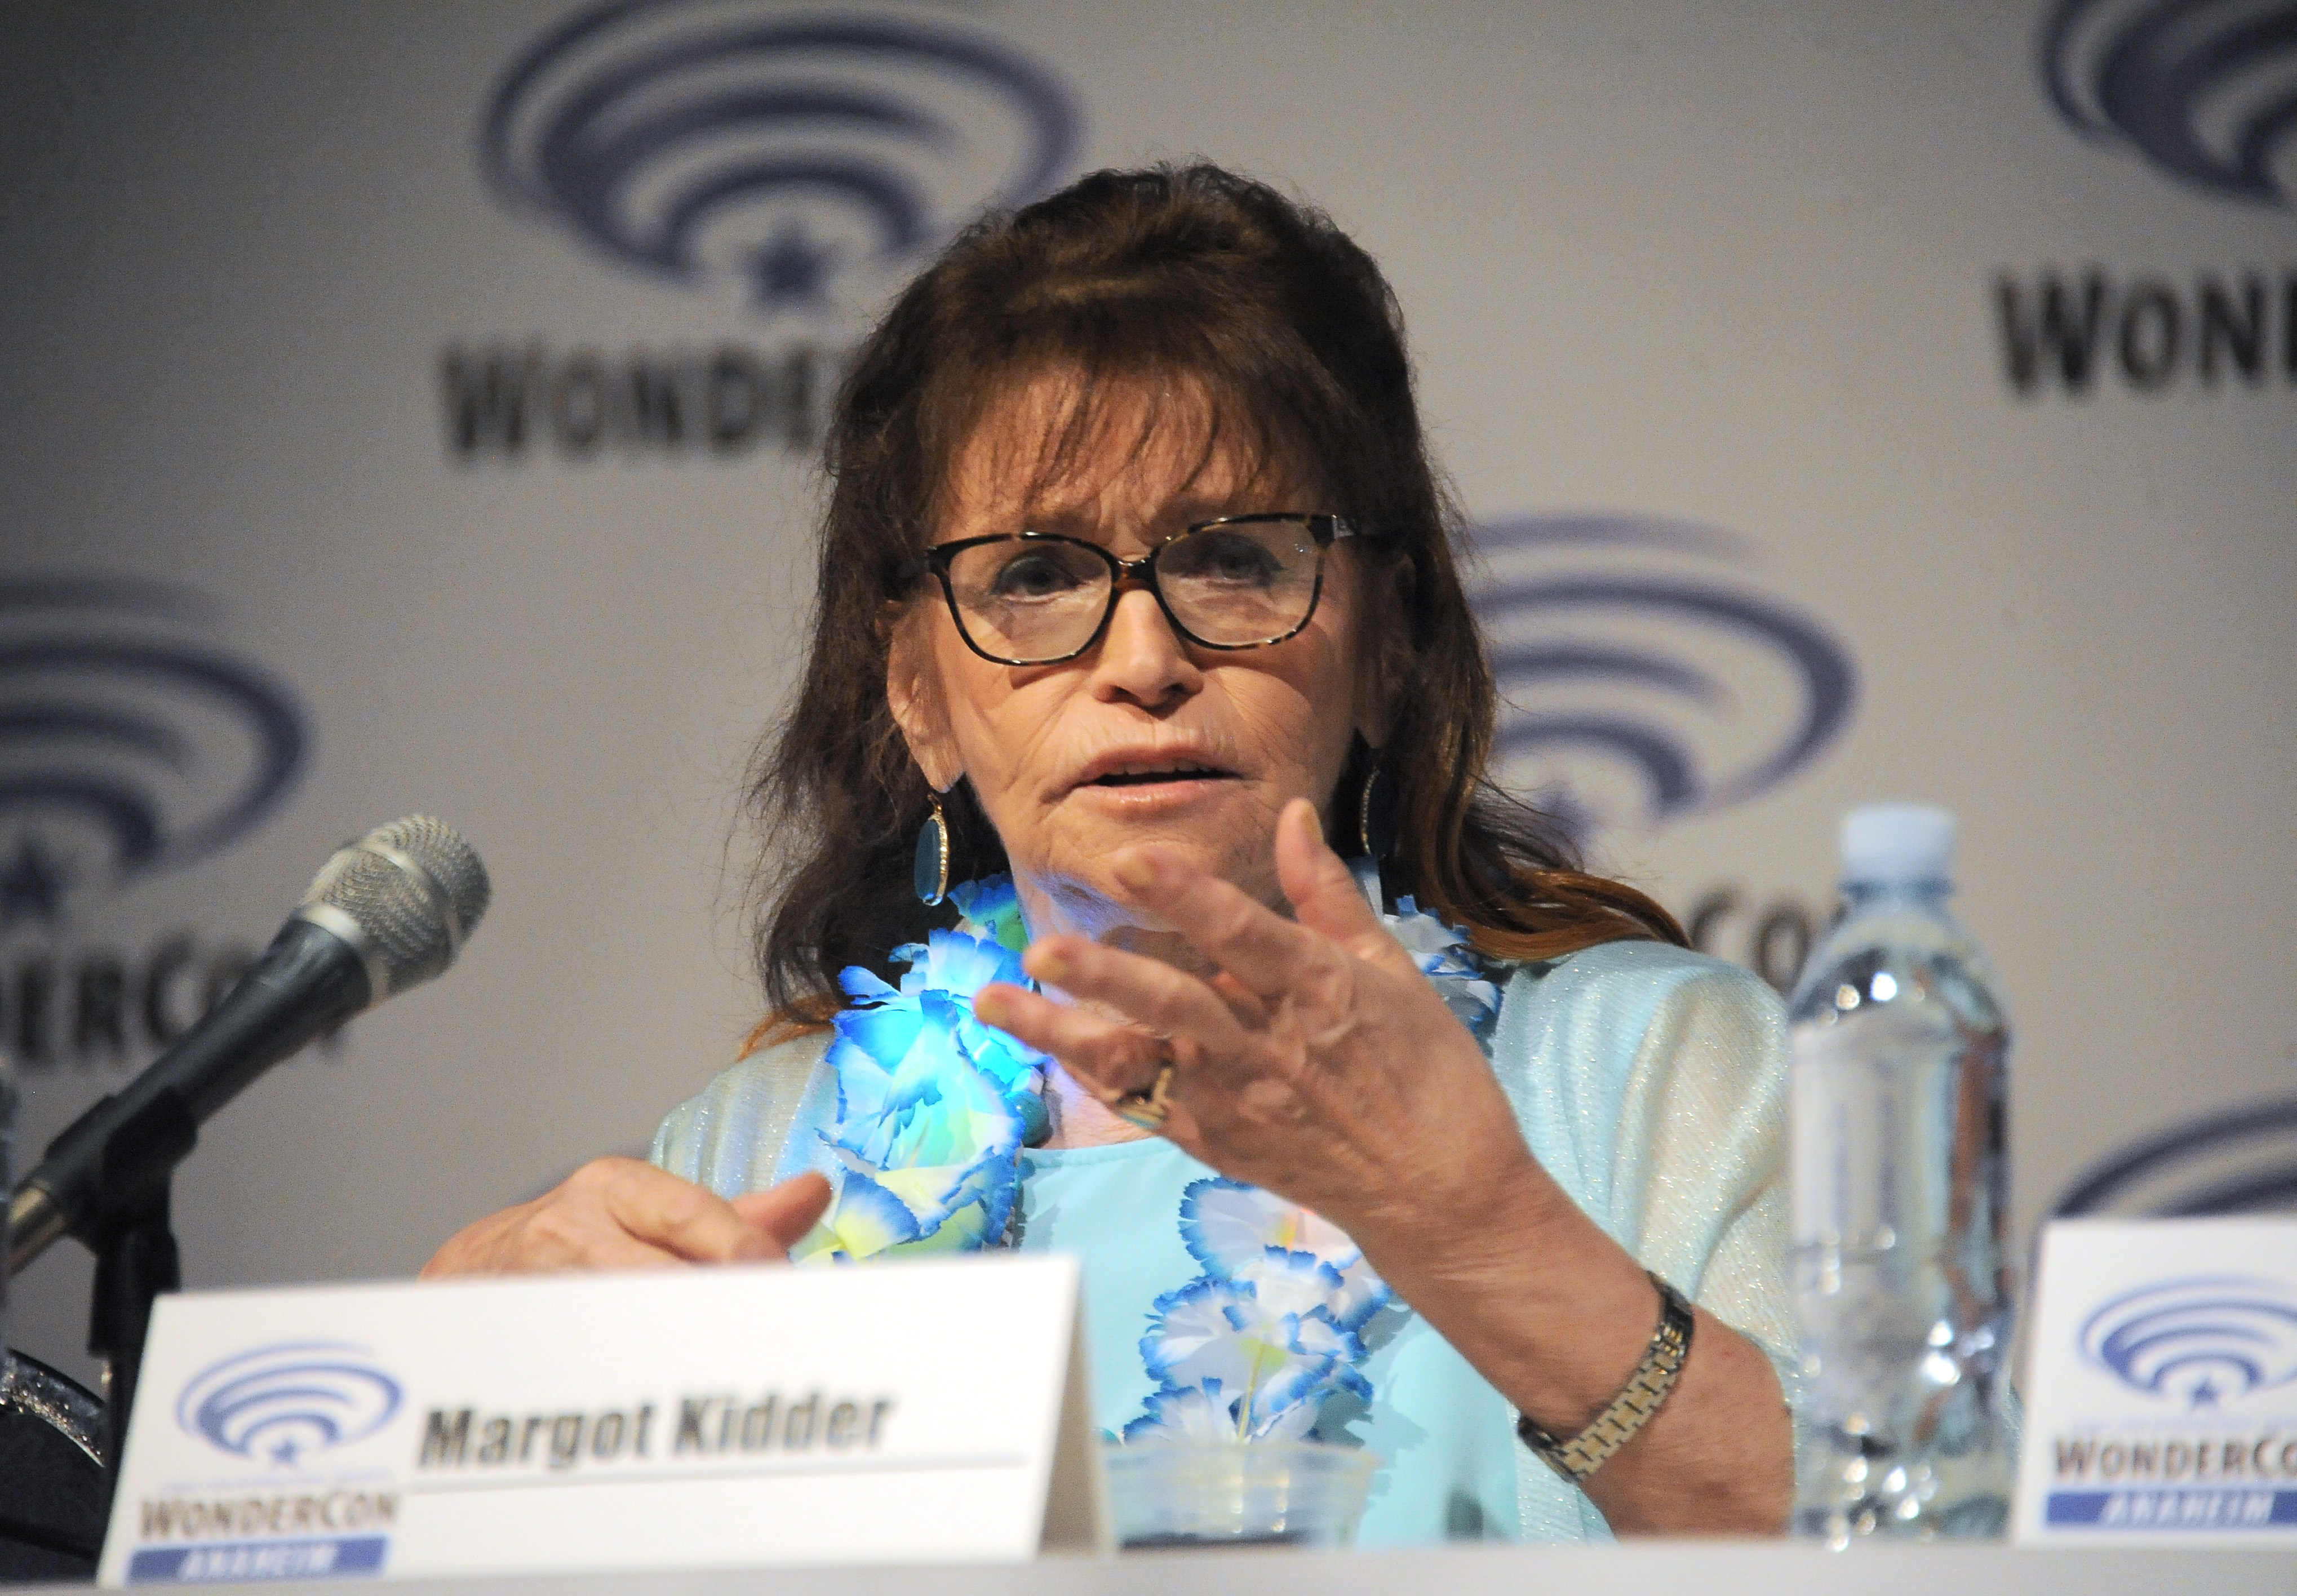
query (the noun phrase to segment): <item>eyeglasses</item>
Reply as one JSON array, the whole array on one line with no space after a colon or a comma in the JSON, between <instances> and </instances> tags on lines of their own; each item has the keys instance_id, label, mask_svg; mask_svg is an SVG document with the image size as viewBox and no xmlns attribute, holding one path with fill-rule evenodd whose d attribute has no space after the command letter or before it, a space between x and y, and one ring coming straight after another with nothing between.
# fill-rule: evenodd
<instances>
[{"instance_id":1,"label":"eyeglasses","mask_svg":"<svg viewBox=\"0 0 2297 1596\"><path fill-rule=\"evenodd\" d=\"M1190 642L1214 650L1244 650L1285 641L1306 626L1320 597L1324 552L1333 541L1362 535L1353 522L1335 514L1268 514L1224 517L1193 524L1165 539L1141 560L1124 561L1098 545L1066 536L1030 532L963 539L934 547L924 556L924 567L938 579L962 638L975 653L994 662L1014 665L1050 664L1074 659L1095 647L1107 629L1123 583L1144 581L1176 632Z\"/></svg>"}]
</instances>

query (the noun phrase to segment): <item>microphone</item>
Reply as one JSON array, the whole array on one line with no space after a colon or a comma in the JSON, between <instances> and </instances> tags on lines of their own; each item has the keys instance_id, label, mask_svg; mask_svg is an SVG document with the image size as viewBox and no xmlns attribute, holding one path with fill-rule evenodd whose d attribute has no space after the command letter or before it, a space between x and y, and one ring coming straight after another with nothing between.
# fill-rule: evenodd
<instances>
[{"instance_id":1,"label":"microphone","mask_svg":"<svg viewBox=\"0 0 2297 1596\"><path fill-rule=\"evenodd\" d=\"M15 1273L67 1232L95 1247L131 1199L154 1192L195 1145L197 1128L265 1071L351 1016L440 975L450 965L489 905L490 879L476 852L450 826L418 814L380 827L333 853L260 959L222 1000L128 1087L100 1100L57 1137L11 1198L8 1219L9 1273Z\"/></svg>"}]
</instances>

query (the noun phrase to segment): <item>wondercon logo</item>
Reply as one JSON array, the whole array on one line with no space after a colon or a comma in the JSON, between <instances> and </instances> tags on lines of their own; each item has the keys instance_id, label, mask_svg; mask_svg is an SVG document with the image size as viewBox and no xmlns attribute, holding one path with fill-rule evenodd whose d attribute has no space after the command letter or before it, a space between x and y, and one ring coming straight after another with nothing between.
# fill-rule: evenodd
<instances>
[{"instance_id":1,"label":"wondercon logo","mask_svg":"<svg viewBox=\"0 0 2297 1596\"><path fill-rule=\"evenodd\" d=\"M510 207L556 222L617 264L691 288L730 278L762 314L833 310L843 279L884 280L944 243L983 210L1022 204L1051 190L1078 147L1078 119L1066 88L1043 67L961 15L936 10L810 9L740 0L623 0L584 11L537 40L501 74L484 117L479 151L487 181Z\"/></svg>"},{"instance_id":2,"label":"wondercon logo","mask_svg":"<svg viewBox=\"0 0 2297 1596\"><path fill-rule=\"evenodd\" d=\"M197 593L158 583L88 576L0 577L0 935L24 922L54 926L76 888L185 866L229 845L265 818L286 795L303 761L307 740L302 713L290 692L262 670L214 644L205 634L218 609Z\"/></svg>"},{"instance_id":3,"label":"wondercon logo","mask_svg":"<svg viewBox=\"0 0 2297 1596\"><path fill-rule=\"evenodd\" d=\"M2274 1211L2297 1206L2297 1097L2234 1107L2161 1131L2110 1155L2083 1172L2054 1204L2054 1217L2115 1213L2168 1217L2188 1217Z\"/></svg>"},{"instance_id":4,"label":"wondercon logo","mask_svg":"<svg viewBox=\"0 0 2297 1596\"><path fill-rule=\"evenodd\" d=\"M284 1343L237 1354L205 1369L186 1386L175 1406L179 1426L225 1452L282 1467L292 1467L304 1453L345 1445L375 1434L398 1412L404 1394L397 1380L370 1362L366 1350L341 1343Z\"/></svg>"},{"instance_id":5,"label":"wondercon logo","mask_svg":"<svg viewBox=\"0 0 2297 1596\"><path fill-rule=\"evenodd\" d=\"M1655 518L1592 514L1512 518L1484 524L1471 535L1492 576L1471 596L1487 636L1502 703L1494 762L1503 781L1526 794L1584 842L1601 826L1629 821L1653 827L1758 798L1805 770L1845 731L1856 707L1858 675L1847 647L1819 621L1754 588L1740 572L1755 552L1746 539L1707 525Z\"/></svg>"},{"instance_id":6,"label":"wondercon logo","mask_svg":"<svg viewBox=\"0 0 2297 1596\"><path fill-rule=\"evenodd\" d=\"M2095 1310L2080 1328L2079 1345L2084 1356L2136 1390L2183 1402L2192 1411L2297 1382L2297 1301L2285 1287L2258 1279L2227 1277L2166 1281L2114 1298Z\"/></svg>"},{"instance_id":7,"label":"wondercon logo","mask_svg":"<svg viewBox=\"0 0 2297 1596\"><path fill-rule=\"evenodd\" d=\"M2041 75L2053 104L2075 129L2095 141L2127 144L2158 168L2186 183L2230 200L2284 207L2297 202L2297 0L2061 0L2047 18L2039 45Z\"/></svg>"}]
</instances>

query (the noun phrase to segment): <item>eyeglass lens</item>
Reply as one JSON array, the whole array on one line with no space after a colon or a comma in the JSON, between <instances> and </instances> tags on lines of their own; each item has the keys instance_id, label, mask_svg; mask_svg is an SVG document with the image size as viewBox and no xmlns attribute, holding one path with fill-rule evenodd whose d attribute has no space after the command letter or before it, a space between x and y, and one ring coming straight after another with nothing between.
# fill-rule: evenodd
<instances>
[{"instance_id":1,"label":"eyeglass lens","mask_svg":"<svg viewBox=\"0 0 2297 1596\"><path fill-rule=\"evenodd\" d=\"M1174 620L1198 642L1228 647L1280 639L1305 623L1315 601L1320 552L1306 520L1286 519L1195 528L1161 545L1153 555L1152 580ZM1079 652L1089 644L1110 606L1114 578L1108 561L1092 546L1064 540L1013 538L961 549L949 564L950 585L959 617L975 645L998 658L1027 662L1056 660Z\"/></svg>"}]
</instances>

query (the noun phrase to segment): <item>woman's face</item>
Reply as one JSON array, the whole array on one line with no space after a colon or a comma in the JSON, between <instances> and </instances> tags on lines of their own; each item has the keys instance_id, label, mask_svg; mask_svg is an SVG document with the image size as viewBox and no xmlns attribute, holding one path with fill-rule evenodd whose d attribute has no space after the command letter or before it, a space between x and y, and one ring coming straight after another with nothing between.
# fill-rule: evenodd
<instances>
[{"instance_id":1,"label":"woman's face","mask_svg":"<svg viewBox=\"0 0 2297 1596\"><path fill-rule=\"evenodd\" d=\"M1235 653L1204 649L1179 637L1146 587L1122 588L1104 637L1084 655L1058 664L1016 667L986 661L967 647L935 584L928 583L899 625L889 664L889 697L914 754L937 790L966 778L1001 839L1034 928L1063 924L1096 936L1137 917L1116 908L1113 861L1122 850L1151 841L1176 848L1272 907L1282 904L1272 855L1274 819L1288 800L1304 795L1326 812L1354 732L1377 744L1358 678L1359 580L1344 543L1327 552L1321 596L1306 627L1283 643ZM1295 462L1256 459L1225 442L1206 448L1210 406L1165 402L1156 430L1142 437L1148 392L1107 396L1096 437L1050 490L1030 493L1043 440L1066 412L1067 385L1050 377L1022 385L959 452L935 543L1027 530L1088 539L1124 559L1139 559L1185 525L1227 514L1331 510Z\"/></svg>"}]
</instances>

